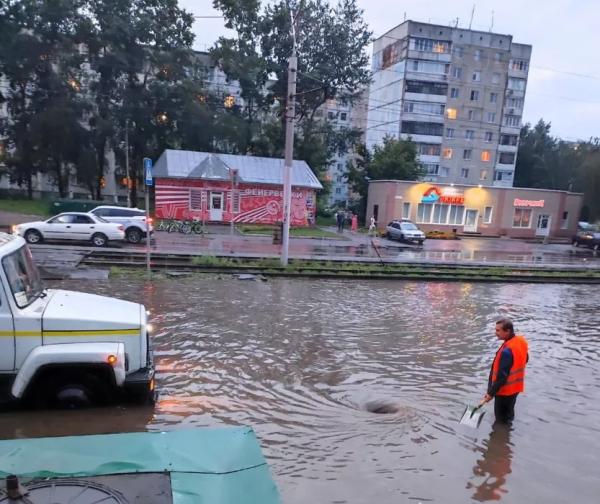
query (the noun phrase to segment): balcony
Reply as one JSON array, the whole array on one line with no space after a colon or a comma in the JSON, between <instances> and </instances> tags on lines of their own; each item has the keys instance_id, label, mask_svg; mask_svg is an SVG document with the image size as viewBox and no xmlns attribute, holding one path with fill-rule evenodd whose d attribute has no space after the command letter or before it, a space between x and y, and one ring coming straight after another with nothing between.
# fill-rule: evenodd
<instances>
[{"instance_id":1,"label":"balcony","mask_svg":"<svg viewBox=\"0 0 600 504\"><path fill-rule=\"evenodd\" d=\"M451 62L451 53L436 52L430 51L420 51L412 49L408 49L408 59L414 59L425 60L443 62Z\"/></svg>"},{"instance_id":2,"label":"balcony","mask_svg":"<svg viewBox=\"0 0 600 504\"><path fill-rule=\"evenodd\" d=\"M406 92L403 98L407 101L417 101L433 103L441 103L445 104L447 100L447 96L445 95L428 94L422 93Z\"/></svg>"},{"instance_id":3,"label":"balcony","mask_svg":"<svg viewBox=\"0 0 600 504\"><path fill-rule=\"evenodd\" d=\"M403 140L407 140L410 138L413 142L418 143L441 144L443 140L443 136L423 135L417 134L401 133L399 138ZM439 161L439 155L438 158Z\"/></svg>"}]
</instances>

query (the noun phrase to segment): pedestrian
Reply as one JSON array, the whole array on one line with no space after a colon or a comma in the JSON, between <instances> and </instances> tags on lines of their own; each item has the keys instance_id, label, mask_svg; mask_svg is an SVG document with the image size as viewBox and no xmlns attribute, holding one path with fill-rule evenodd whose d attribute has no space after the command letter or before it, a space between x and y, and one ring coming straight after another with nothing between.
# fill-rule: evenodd
<instances>
[{"instance_id":1,"label":"pedestrian","mask_svg":"<svg viewBox=\"0 0 600 504\"><path fill-rule=\"evenodd\" d=\"M339 212L340 222L339 220L340 232L342 232L343 234L345 222L346 218L346 214L345 211L341 211Z\"/></svg>"},{"instance_id":2,"label":"pedestrian","mask_svg":"<svg viewBox=\"0 0 600 504\"><path fill-rule=\"evenodd\" d=\"M514 418L514 408L518 394L524 391L525 368L529 358L527 341L523 336L515 334L512 320L508 318L502 318L496 322L495 333L498 339L503 341L494 358L489 376L487 392L484 397L482 402L488 402L495 398L494 409L496 421L510 425Z\"/></svg>"},{"instance_id":3,"label":"pedestrian","mask_svg":"<svg viewBox=\"0 0 600 504\"><path fill-rule=\"evenodd\" d=\"M370 219L370 223L368 232L369 236L374 236L376 233L376 221L374 216L373 215Z\"/></svg>"},{"instance_id":4,"label":"pedestrian","mask_svg":"<svg viewBox=\"0 0 600 504\"><path fill-rule=\"evenodd\" d=\"M352 213L351 224L351 231L354 233L356 233L358 229L358 219L356 214L354 213Z\"/></svg>"},{"instance_id":5,"label":"pedestrian","mask_svg":"<svg viewBox=\"0 0 600 504\"><path fill-rule=\"evenodd\" d=\"M337 227L337 231L340 232L342 231L342 216L341 211L338 210L335 214L335 216Z\"/></svg>"}]
</instances>

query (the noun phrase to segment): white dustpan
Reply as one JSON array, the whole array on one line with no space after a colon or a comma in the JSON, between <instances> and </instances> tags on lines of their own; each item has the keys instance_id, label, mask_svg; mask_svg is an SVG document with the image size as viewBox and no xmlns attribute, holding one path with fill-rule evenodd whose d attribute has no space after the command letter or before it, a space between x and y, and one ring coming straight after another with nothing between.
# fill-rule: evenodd
<instances>
[{"instance_id":1,"label":"white dustpan","mask_svg":"<svg viewBox=\"0 0 600 504\"><path fill-rule=\"evenodd\" d=\"M474 428L478 428L485 414L485 411L482 411L481 408L485 403L481 403L477 406L466 406L465 410L461 418L459 423Z\"/></svg>"}]
</instances>

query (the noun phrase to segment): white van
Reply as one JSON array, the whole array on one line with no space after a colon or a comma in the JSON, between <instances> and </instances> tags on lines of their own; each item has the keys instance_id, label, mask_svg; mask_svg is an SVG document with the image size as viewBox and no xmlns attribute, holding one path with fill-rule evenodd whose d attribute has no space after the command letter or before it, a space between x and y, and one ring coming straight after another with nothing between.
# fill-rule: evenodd
<instances>
[{"instance_id":1,"label":"white van","mask_svg":"<svg viewBox=\"0 0 600 504\"><path fill-rule=\"evenodd\" d=\"M152 402L155 396L154 369L146 311L143 305L113 298L77 292L44 288L37 269L24 239L18 236L0 233L0 401L20 400L39 407L69 406L108 403L124 396L143 402Z\"/></svg>"}]
</instances>

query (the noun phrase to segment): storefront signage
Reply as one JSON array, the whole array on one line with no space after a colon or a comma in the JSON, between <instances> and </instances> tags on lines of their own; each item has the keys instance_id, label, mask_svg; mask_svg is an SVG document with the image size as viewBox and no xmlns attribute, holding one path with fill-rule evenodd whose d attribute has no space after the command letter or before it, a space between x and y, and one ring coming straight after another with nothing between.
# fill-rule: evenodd
<instances>
[{"instance_id":1,"label":"storefront signage","mask_svg":"<svg viewBox=\"0 0 600 504\"><path fill-rule=\"evenodd\" d=\"M513 203L514 207L544 207L545 200L526 200L515 198Z\"/></svg>"},{"instance_id":2,"label":"storefront signage","mask_svg":"<svg viewBox=\"0 0 600 504\"><path fill-rule=\"evenodd\" d=\"M435 186L432 186L427 189L423 195L421 202L424 203L440 203L447 204L464 205L464 194L459 193L455 188L450 187L441 189Z\"/></svg>"}]
</instances>

